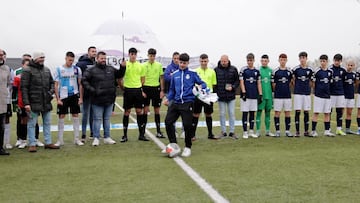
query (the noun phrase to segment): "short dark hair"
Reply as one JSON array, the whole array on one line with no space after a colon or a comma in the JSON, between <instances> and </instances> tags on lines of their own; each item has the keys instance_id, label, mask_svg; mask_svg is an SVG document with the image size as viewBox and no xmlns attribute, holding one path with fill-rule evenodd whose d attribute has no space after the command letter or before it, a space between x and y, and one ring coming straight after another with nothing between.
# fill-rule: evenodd
<instances>
[{"instance_id":1,"label":"short dark hair","mask_svg":"<svg viewBox=\"0 0 360 203\"><path fill-rule=\"evenodd\" d=\"M308 55L305 51L301 51L303 52L300 52L298 56L300 57L298 58L303 57L308 57Z\"/></svg>"},{"instance_id":2,"label":"short dark hair","mask_svg":"<svg viewBox=\"0 0 360 203\"><path fill-rule=\"evenodd\" d=\"M186 53L182 53L181 55L180 53L179 60L181 61L188 62L190 58L188 54Z\"/></svg>"},{"instance_id":3,"label":"short dark hair","mask_svg":"<svg viewBox=\"0 0 360 203\"><path fill-rule=\"evenodd\" d=\"M99 51L97 54L97 58L98 57L101 55L105 55L107 54L103 51Z\"/></svg>"},{"instance_id":4,"label":"short dark hair","mask_svg":"<svg viewBox=\"0 0 360 203\"><path fill-rule=\"evenodd\" d=\"M31 59L31 55L27 53L26 53L21 56L23 57L30 57Z\"/></svg>"},{"instance_id":5,"label":"short dark hair","mask_svg":"<svg viewBox=\"0 0 360 203\"><path fill-rule=\"evenodd\" d=\"M175 55L179 55L179 52L174 52L172 56L174 57Z\"/></svg>"},{"instance_id":6,"label":"short dark hair","mask_svg":"<svg viewBox=\"0 0 360 203\"><path fill-rule=\"evenodd\" d=\"M201 54L200 57L200 59L208 59L208 55L206 54Z\"/></svg>"},{"instance_id":7,"label":"short dark hair","mask_svg":"<svg viewBox=\"0 0 360 203\"><path fill-rule=\"evenodd\" d=\"M322 60L328 60L328 56L324 54L320 56L319 59Z\"/></svg>"},{"instance_id":8,"label":"short dark hair","mask_svg":"<svg viewBox=\"0 0 360 203\"><path fill-rule=\"evenodd\" d=\"M156 55L156 50L154 48L150 48L148 51L148 54L151 55Z\"/></svg>"},{"instance_id":9,"label":"short dark hair","mask_svg":"<svg viewBox=\"0 0 360 203\"><path fill-rule=\"evenodd\" d=\"M95 46L92 46L88 47L88 51L89 53L90 49L96 49L96 47Z\"/></svg>"},{"instance_id":10,"label":"short dark hair","mask_svg":"<svg viewBox=\"0 0 360 203\"><path fill-rule=\"evenodd\" d=\"M69 51L66 53L66 57L73 57L74 59L75 55L73 52Z\"/></svg>"},{"instance_id":11,"label":"short dark hair","mask_svg":"<svg viewBox=\"0 0 360 203\"><path fill-rule=\"evenodd\" d=\"M283 53L279 55L279 58L283 58L287 59L287 55L284 53Z\"/></svg>"},{"instance_id":12,"label":"short dark hair","mask_svg":"<svg viewBox=\"0 0 360 203\"><path fill-rule=\"evenodd\" d=\"M343 57L342 56L342 55L338 53L339 54L335 54L333 59L336 61L341 61Z\"/></svg>"},{"instance_id":13,"label":"short dark hair","mask_svg":"<svg viewBox=\"0 0 360 203\"><path fill-rule=\"evenodd\" d=\"M269 56L266 54L265 54L260 57L263 59L269 59Z\"/></svg>"},{"instance_id":14,"label":"short dark hair","mask_svg":"<svg viewBox=\"0 0 360 203\"><path fill-rule=\"evenodd\" d=\"M137 49L133 47L131 48L130 48L128 52L130 53L128 54L133 53L137 54Z\"/></svg>"},{"instance_id":15,"label":"short dark hair","mask_svg":"<svg viewBox=\"0 0 360 203\"><path fill-rule=\"evenodd\" d=\"M254 60L255 57L253 53L249 53L249 55L248 53L246 57L247 59L248 60Z\"/></svg>"},{"instance_id":16,"label":"short dark hair","mask_svg":"<svg viewBox=\"0 0 360 203\"><path fill-rule=\"evenodd\" d=\"M26 62L30 62L30 59L24 59L22 60L22 64L23 66Z\"/></svg>"}]
</instances>

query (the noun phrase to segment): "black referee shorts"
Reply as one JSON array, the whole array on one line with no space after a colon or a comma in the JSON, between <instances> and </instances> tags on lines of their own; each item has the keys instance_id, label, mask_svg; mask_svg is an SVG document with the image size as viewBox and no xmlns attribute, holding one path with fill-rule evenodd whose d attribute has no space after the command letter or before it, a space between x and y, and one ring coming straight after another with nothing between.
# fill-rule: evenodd
<instances>
[{"instance_id":1,"label":"black referee shorts","mask_svg":"<svg viewBox=\"0 0 360 203\"><path fill-rule=\"evenodd\" d=\"M161 105L162 99L160 97L160 93L161 89L160 86L156 87L145 86L144 85L143 90L147 97L145 98L144 99L144 104L145 106L149 106L151 101L153 107L160 107Z\"/></svg>"},{"instance_id":2,"label":"black referee shorts","mask_svg":"<svg viewBox=\"0 0 360 203\"><path fill-rule=\"evenodd\" d=\"M123 96L124 100L123 103L123 107L126 111L126 109L137 108L144 108L144 97L143 99L141 88L126 88L125 87Z\"/></svg>"}]
</instances>

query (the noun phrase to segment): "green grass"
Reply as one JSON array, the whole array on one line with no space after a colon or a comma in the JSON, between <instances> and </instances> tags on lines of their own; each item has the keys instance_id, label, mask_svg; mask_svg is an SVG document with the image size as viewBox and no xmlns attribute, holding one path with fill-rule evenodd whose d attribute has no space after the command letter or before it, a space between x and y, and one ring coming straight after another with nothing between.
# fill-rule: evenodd
<instances>
[{"instance_id":1,"label":"green grass","mask_svg":"<svg viewBox=\"0 0 360 203\"><path fill-rule=\"evenodd\" d=\"M77 147L72 144L73 137L72 132L65 132L65 146L58 150L49 150L39 149L37 153L29 153L25 150L13 149L9 157L0 157L0 180L1 184L0 197L0 202L186 202L211 202L211 200L172 160L161 155L160 150L153 142L137 142L137 130L129 130L130 136L130 141L124 144L120 143L111 146L102 144L98 147L91 147L91 142L87 142L84 147ZM198 128L197 133L198 140L193 143L192 156L184 160L226 198L232 202L358 202L360 190L360 171L359 142L360 136L349 136L332 138L321 136L317 138L275 138L263 137L259 139L237 140L228 139L218 140L208 140L206 128ZM112 123L122 123L122 114L117 110L117 114L111 118ZM118 141L122 135L122 130L111 130L111 136ZM15 140L15 115L12 119L12 142ZM323 124L319 121L318 128L319 135L323 130ZM214 120L218 120L217 105L215 105ZM238 126L235 131L241 136L242 128ZM237 119L241 119L241 114L238 108L236 114ZM215 127L213 133L218 134L221 128ZM52 123L56 125L57 119L55 114ZM179 138L179 145L184 146L183 140ZM52 132L53 138L56 142L56 132ZM163 106L162 121L166 111ZM153 113L149 118L149 122L153 121ZM163 139L163 143L168 143L168 139ZM71 123L67 118L65 123ZM156 129L150 129L154 134ZM333 130L336 125L332 124Z\"/></svg>"}]
</instances>

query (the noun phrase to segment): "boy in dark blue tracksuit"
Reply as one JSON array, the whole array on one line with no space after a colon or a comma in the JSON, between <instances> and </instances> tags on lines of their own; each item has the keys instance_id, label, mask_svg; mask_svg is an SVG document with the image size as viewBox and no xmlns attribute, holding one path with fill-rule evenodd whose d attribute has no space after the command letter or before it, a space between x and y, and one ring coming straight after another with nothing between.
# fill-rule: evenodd
<instances>
[{"instance_id":1,"label":"boy in dark blue tracksuit","mask_svg":"<svg viewBox=\"0 0 360 203\"><path fill-rule=\"evenodd\" d=\"M185 132L185 147L181 156L186 157L191 156L192 137L191 133L192 123L193 105L195 97L192 91L194 85L201 85L201 88L206 88L206 84L200 78L197 73L188 69L189 61L189 55L185 53L182 53L179 58L180 60L179 69L172 74L167 100L163 101L166 106L170 103L165 120L165 124L168 137L170 143L177 143L175 132L175 128L174 124L180 115L181 116Z\"/></svg>"}]
</instances>

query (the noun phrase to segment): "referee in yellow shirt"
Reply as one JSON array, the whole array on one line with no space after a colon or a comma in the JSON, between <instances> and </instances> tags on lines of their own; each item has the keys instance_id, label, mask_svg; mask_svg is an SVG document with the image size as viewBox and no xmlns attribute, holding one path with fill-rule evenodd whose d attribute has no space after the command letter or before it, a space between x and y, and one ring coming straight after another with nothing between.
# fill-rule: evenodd
<instances>
[{"instance_id":1,"label":"referee in yellow shirt","mask_svg":"<svg viewBox=\"0 0 360 203\"><path fill-rule=\"evenodd\" d=\"M192 124L193 130L192 134L193 138L191 139L195 140L196 139L195 134L199 118L200 112L201 114L203 107L206 118L206 123L208 131L208 139L218 139L213 135L212 128L212 121L213 105L212 103L209 105L203 102L197 98L195 98L193 116ZM209 62L207 54L201 54L200 57L200 64L201 66L195 70L198 74L201 79L205 82L207 87L209 88L211 92L213 91L213 87L217 84L216 74L214 70L210 68L208 68L208 62Z\"/></svg>"},{"instance_id":2,"label":"referee in yellow shirt","mask_svg":"<svg viewBox=\"0 0 360 203\"><path fill-rule=\"evenodd\" d=\"M146 130L147 116L149 111L150 100L154 108L155 116L155 120L157 132L156 136L159 138L166 138L160 130L160 108L162 100L164 96L164 74L162 64L156 61L155 60L156 54L156 50L151 47L148 51L148 61L143 64L145 71L145 81L143 85L143 92L145 93L144 106L144 125Z\"/></svg>"},{"instance_id":3,"label":"referee in yellow shirt","mask_svg":"<svg viewBox=\"0 0 360 203\"><path fill-rule=\"evenodd\" d=\"M124 97L123 104L124 111L123 122L123 130L124 134L122 137L121 142L127 142L128 140L127 132L129 121L129 116L132 108L134 107L136 111L138 128L139 130L139 135L138 140L145 141L149 141L145 136L145 128L143 116L144 100L145 94L142 90L142 87L145 81L145 70L142 64L136 60L137 56L137 52L136 48L129 48L129 61L122 64L120 74L120 80L123 80L124 92L123 99Z\"/></svg>"}]
</instances>

